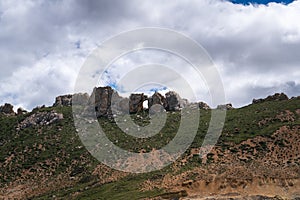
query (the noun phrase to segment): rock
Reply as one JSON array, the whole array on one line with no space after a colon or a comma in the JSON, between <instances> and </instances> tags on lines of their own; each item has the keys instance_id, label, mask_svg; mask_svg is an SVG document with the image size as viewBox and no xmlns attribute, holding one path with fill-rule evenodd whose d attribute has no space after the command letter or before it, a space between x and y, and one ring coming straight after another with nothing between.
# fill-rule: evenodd
<instances>
[{"instance_id":1,"label":"rock","mask_svg":"<svg viewBox=\"0 0 300 200\"><path fill-rule=\"evenodd\" d=\"M57 111L43 112L39 112L39 111L35 113L34 113L26 118L21 122L17 125L17 130L23 129L28 127L37 126L43 126L52 124L58 121L63 119L63 114L59 113L55 112Z\"/></svg>"},{"instance_id":2,"label":"rock","mask_svg":"<svg viewBox=\"0 0 300 200\"><path fill-rule=\"evenodd\" d=\"M112 103L112 110L115 112L112 114L128 114L129 112L129 98L123 98L119 96L114 96Z\"/></svg>"},{"instance_id":3,"label":"rock","mask_svg":"<svg viewBox=\"0 0 300 200\"><path fill-rule=\"evenodd\" d=\"M167 111L177 111L181 109L185 106L187 102L185 100L181 99L181 98L176 92L172 91L168 92L167 92L165 96L166 96L167 105L166 108Z\"/></svg>"},{"instance_id":4,"label":"rock","mask_svg":"<svg viewBox=\"0 0 300 200\"><path fill-rule=\"evenodd\" d=\"M296 96L298 97L293 97L290 99L295 99L300 100L300 96Z\"/></svg>"},{"instance_id":5,"label":"rock","mask_svg":"<svg viewBox=\"0 0 300 200\"><path fill-rule=\"evenodd\" d=\"M55 102L53 105L54 107L57 106L72 106L72 103L75 102L77 104L83 104L87 103L89 99L89 95L86 93L77 93L73 95L69 94L56 97Z\"/></svg>"},{"instance_id":6,"label":"rock","mask_svg":"<svg viewBox=\"0 0 300 200\"><path fill-rule=\"evenodd\" d=\"M68 95L64 95L56 97L55 102L53 105L54 106L71 106L72 104L72 95L70 94L66 94Z\"/></svg>"},{"instance_id":7,"label":"rock","mask_svg":"<svg viewBox=\"0 0 300 200\"><path fill-rule=\"evenodd\" d=\"M17 109L17 115L22 115L27 113L27 111L20 107L20 108Z\"/></svg>"},{"instance_id":8,"label":"rock","mask_svg":"<svg viewBox=\"0 0 300 200\"><path fill-rule=\"evenodd\" d=\"M165 97L159 93L157 92L155 92L152 96L148 98L148 108L150 109L153 105L157 104L162 106L164 108L168 107L167 106L167 102Z\"/></svg>"},{"instance_id":9,"label":"rock","mask_svg":"<svg viewBox=\"0 0 300 200\"><path fill-rule=\"evenodd\" d=\"M217 109L227 110L231 110L234 109L231 103L227 103L229 104L219 105L218 104Z\"/></svg>"},{"instance_id":10,"label":"rock","mask_svg":"<svg viewBox=\"0 0 300 200\"><path fill-rule=\"evenodd\" d=\"M108 117L112 116L111 106L111 102L113 93L117 93L111 87L107 86L108 87L95 87L90 98L88 103L91 107L93 109L89 109L90 114L93 114L95 111L97 117L103 117L101 116Z\"/></svg>"},{"instance_id":11,"label":"rock","mask_svg":"<svg viewBox=\"0 0 300 200\"><path fill-rule=\"evenodd\" d=\"M0 106L0 113L2 113L8 115L15 115L15 113L13 109L13 105L9 104L10 103L6 103L2 106Z\"/></svg>"},{"instance_id":12,"label":"rock","mask_svg":"<svg viewBox=\"0 0 300 200\"><path fill-rule=\"evenodd\" d=\"M129 98L129 112L132 113L136 113L142 111L143 111L143 103L146 99L147 101L147 96L143 94L145 93L139 93L141 94L131 94Z\"/></svg>"},{"instance_id":13,"label":"rock","mask_svg":"<svg viewBox=\"0 0 300 200\"><path fill-rule=\"evenodd\" d=\"M204 102L199 102L198 105L199 103L199 108L205 110L209 110L210 109L209 105Z\"/></svg>"},{"instance_id":14,"label":"rock","mask_svg":"<svg viewBox=\"0 0 300 200\"><path fill-rule=\"evenodd\" d=\"M278 101L287 100L289 99L287 95L283 93L276 93L273 95L271 95L263 99L253 99L252 103L255 104L264 102L269 101Z\"/></svg>"},{"instance_id":15,"label":"rock","mask_svg":"<svg viewBox=\"0 0 300 200\"><path fill-rule=\"evenodd\" d=\"M90 97L89 96L87 93L77 93L73 95L72 96L72 103L73 103L75 102L78 106L78 104L82 105L86 105L89 100Z\"/></svg>"},{"instance_id":16,"label":"rock","mask_svg":"<svg viewBox=\"0 0 300 200\"><path fill-rule=\"evenodd\" d=\"M43 106L38 106L34 108L33 108L32 112L36 112L43 108L45 108L45 105L41 105Z\"/></svg>"}]
</instances>

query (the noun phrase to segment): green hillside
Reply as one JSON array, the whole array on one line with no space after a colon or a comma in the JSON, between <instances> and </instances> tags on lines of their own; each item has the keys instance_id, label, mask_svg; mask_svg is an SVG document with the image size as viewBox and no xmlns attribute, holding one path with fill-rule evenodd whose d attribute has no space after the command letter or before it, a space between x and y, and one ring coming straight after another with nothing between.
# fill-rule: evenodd
<instances>
[{"instance_id":1,"label":"green hillside","mask_svg":"<svg viewBox=\"0 0 300 200\"><path fill-rule=\"evenodd\" d=\"M196 149L200 147L208 127L211 110L201 110L201 114L198 132L189 150L173 164L161 170L144 174L131 174L110 169L101 164L86 151L77 135L73 122L72 113L72 107L65 107L46 107L23 115L15 116L0 115L0 199L9 196L18 199L122 199L164 198L169 199L187 195L185 192L173 192L165 188L157 188L143 189L144 184L147 179L152 183L162 180L167 174L174 175L197 168L207 168L215 165L217 161L211 158L208 163L203 163L199 156L189 157L192 149ZM228 110L222 135L219 139L217 146L224 151L229 150L234 154L239 150L234 145L239 145L242 141L260 136L267 138L272 138L272 134L283 126L292 129L300 125L300 98L280 101L270 101L249 105L243 108ZM148 139L138 139L123 133L112 119L102 118L98 119L108 138L120 147L137 153L143 149L149 151L153 148L159 149L168 143L174 136L179 126L180 112L168 112L166 125L158 134ZM39 125L18 129L18 124L28 117L38 112L50 112L63 113L63 119L48 125ZM130 116L140 125L149 123L146 110L142 113L134 114ZM299 154L293 158L293 167L300 168ZM263 154L266 149L266 144L262 142L257 150ZM186 163L180 166L180 170L173 170L180 165L182 158L188 158ZM197 176L188 178L196 180ZM285 145L284 141L277 145Z\"/></svg>"}]
</instances>

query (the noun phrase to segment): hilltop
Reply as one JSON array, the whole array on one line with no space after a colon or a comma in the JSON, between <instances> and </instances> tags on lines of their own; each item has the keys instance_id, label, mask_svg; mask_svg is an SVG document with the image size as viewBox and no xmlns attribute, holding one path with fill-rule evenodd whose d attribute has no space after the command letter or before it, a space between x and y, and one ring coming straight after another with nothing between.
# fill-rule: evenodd
<instances>
[{"instance_id":1,"label":"hilltop","mask_svg":"<svg viewBox=\"0 0 300 200\"><path fill-rule=\"evenodd\" d=\"M218 109L227 109L227 115L222 134L217 144L207 156L199 157L200 148L207 130L211 115L211 108L206 104L202 102L197 103L201 115L197 134L189 149L175 162L161 170L143 174L132 174L111 169L100 163L90 155L81 142L74 126L72 111L73 95L65 95L57 97L53 105L49 107L38 107L29 112L20 109L14 114L12 105L6 104L0 108L0 199L176 199L300 199L300 97L290 98L283 94L274 94L264 99L254 100L252 104L241 108L234 109L230 104L220 105ZM105 132L108 138L121 148L135 152L149 152L154 148L159 149L165 145L171 140L178 129L181 116L180 111L188 102L172 91L164 96L157 93L148 98L143 94L134 94L127 99L123 98L119 99L119 107L129 105L131 117L137 124L144 125L149 123L149 110L143 108L143 104L146 99L149 105L160 104L167 114L167 123L157 135L147 139L136 138L123 133L113 119L109 98L115 93L110 87L94 88L94 103L99 123ZM82 101L88 102L91 98L86 93L75 96Z\"/></svg>"}]
</instances>

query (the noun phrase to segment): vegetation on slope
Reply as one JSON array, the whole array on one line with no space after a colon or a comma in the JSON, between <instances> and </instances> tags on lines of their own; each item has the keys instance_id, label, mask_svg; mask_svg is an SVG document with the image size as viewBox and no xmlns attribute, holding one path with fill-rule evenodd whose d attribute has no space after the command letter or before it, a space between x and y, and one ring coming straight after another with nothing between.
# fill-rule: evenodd
<instances>
[{"instance_id":1,"label":"vegetation on slope","mask_svg":"<svg viewBox=\"0 0 300 200\"><path fill-rule=\"evenodd\" d=\"M64 119L48 126L34 126L19 130L16 129L17 125L32 113L19 116L0 116L0 189L0 195L8 195L10 189L21 185L24 192L19 191L20 195L15 198L49 199L54 197L60 199L125 199L138 199L154 197L166 193L163 188L155 188L148 190L141 190L141 184L147 180L154 181L159 180L167 174L180 173L203 165L199 156L194 156L178 171L174 172L174 164L161 170L145 174L130 174L117 172L98 163L84 148L77 134L73 124L71 107L50 107L41 109L35 112L49 111L53 110L63 114ZM219 139L217 146L229 149L232 143L239 144L247 139L259 136L269 137L282 126L294 127L300 124L300 99L292 99L290 100L265 102L227 111L227 116L222 135ZM149 151L153 148L158 149L167 144L175 135L179 125L180 117L180 112L169 112L165 127L156 135L148 139L138 139L123 133L113 121L105 118L99 118L99 122L110 140L122 148L134 152ZM199 148L202 143L210 121L210 110L201 110L201 115L198 132L190 148L181 158L188 156L193 148ZM133 119L142 126L149 123L146 112L132 115ZM264 143L261 143L260 151L264 151ZM97 168L102 169L97 172ZM15 190L10 192L14 194Z\"/></svg>"}]
</instances>

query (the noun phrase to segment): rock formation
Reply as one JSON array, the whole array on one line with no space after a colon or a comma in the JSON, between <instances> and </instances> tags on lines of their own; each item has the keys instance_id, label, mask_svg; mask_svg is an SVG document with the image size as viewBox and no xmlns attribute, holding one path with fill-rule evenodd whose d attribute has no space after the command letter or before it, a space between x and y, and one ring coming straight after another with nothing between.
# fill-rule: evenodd
<instances>
[{"instance_id":1,"label":"rock formation","mask_svg":"<svg viewBox=\"0 0 300 200\"><path fill-rule=\"evenodd\" d=\"M54 106L71 106L72 104L72 95L70 94L66 94L68 95L64 95L56 97L55 102L53 105Z\"/></svg>"},{"instance_id":2,"label":"rock formation","mask_svg":"<svg viewBox=\"0 0 300 200\"><path fill-rule=\"evenodd\" d=\"M107 86L108 87L95 87L92 94L90 99L89 102L90 105L94 106L95 112L96 112L96 116L99 117L105 116L108 117L112 115L111 106L111 101L113 93L117 93L112 88Z\"/></svg>"},{"instance_id":3,"label":"rock formation","mask_svg":"<svg viewBox=\"0 0 300 200\"><path fill-rule=\"evenodd\" d=\"M210 109L209 105L204 102L199 102L199 104L198 102L199 106L200 109L209 110Z\"/></svg>"},{"instance_id":4,"label":"rock formation","mask_svg":"<svg viewBox=\"0 0 300 200\"><path fill-rule=\"evenodd\" d=\"M13 105L9 104L10 103L6 103L2 106L0 106L0 113L2 113L8 115L15 115L15 113L13 109Z\"/></svg>"},{"instance_id":5,"label":"rock formation","mask_svg":"<svg viewBox=\"0 0 300 200\"><path fill-rule=\"evenodd\" d=\"M139 93L141 94L131 94L129 98L129 112L132 113L136 113L142 111L143 111L144 107L143 109L143 103L146 99L147 101L147 96L143 94L145 93Z\"/></svg>"},{"instance_id":6,"label":"rock formation","mask_svg":"<svg viewBox=\"0 0 300 200\"><path fill-rule=\"evenodd\" d=\"M217 109L230 110L234 109L231 103L227 103L229 104L219 105L218 104Z\"/></svg>"},{"instance_id":7,"label":"rock formation","mask_svg":"<svg viewBox=\"0 0 300 200\"><path fill-rule=\"evenodd\" d=\"M276 93L273 95L271 95L263 99L253 99L252 103L255 104L264 102L269 101L278 101L287 100L289 99L287 95L283 93Z\"/></svg>"},{"instance_id":8,"label":"rock formation","mask_svg":"<svg viewBox=\"0 0 300 200\"><path fill-rule=\"evenodd\" d=\"M20 107L20 108L17 109L17 115L22 115L27 113L27 111Z\"/></svg>"},{"instance_id":9,"label":"rock formation","mask_svg":"<svg viewBox=\"0 0 300 200\"><path fill-rule=\"evenodd\" d=\"M53 105L54 106L72 106L72 103L73 101L77 103L75 104L86 103L89 99L89 95L86 93L77 93L73 95L69 94L65 95L63 95L56 97L55 102Z\"/></svg>"},{"instance_id":10,"label":"rock formation","mask_svg":"<svg viewBox=\"0 0 300 200\"><path fill-rule=\"evenodd\" d=\"M165 93L167 103L166 110L169 111L178 111L185 106L186 102L187 104L186 100L183 100L176 92L172 91Z\"/></svg>"},{"instance_id":11,"label":"rock formation","mask_svg":"<svg viewBox=\"0 0 300 200\"><path fill-rule=\"evenodd\" d=\"M152 96L148 98L148 107L150 110L151 106L152 106L156 104L160 105L164 108L166 108L168 104L167 103L166 98L164 96L157 92L155 92Z\"/></svg>"}]
</instances>

